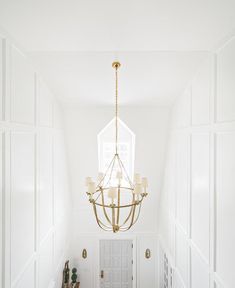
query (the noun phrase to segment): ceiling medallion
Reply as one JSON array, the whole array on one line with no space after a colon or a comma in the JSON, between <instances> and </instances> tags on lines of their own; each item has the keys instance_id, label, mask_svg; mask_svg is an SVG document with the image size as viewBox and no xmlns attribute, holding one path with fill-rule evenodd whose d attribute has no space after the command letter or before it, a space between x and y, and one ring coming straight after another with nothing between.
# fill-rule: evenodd
<instances>
[{"instance_id":1,"label":"ceiling medallion","mask_svg":"<svg viewBox=\"0 0 235 288\"><path fill-rule=\"evenodd\" d=\"M118 70L121 66L119 62L115 62L111 65L115 70L116 89L115 90L115 152L113 157L107 168L106 173L99 173L97 185L93 182L91 177L86 177L87 195L89 196L89 200L92 205L96 220L99 227L106 231L111 231L115 233L119 231L123 232L129 230L137 221L139 217L142 203L144 198L148 195L147 191L148 183L147 178L143 177L141 180L140 174L134 174L134 181L132 182L122 161L119 155L118 128Z\"/></svg>"}]
</instances>

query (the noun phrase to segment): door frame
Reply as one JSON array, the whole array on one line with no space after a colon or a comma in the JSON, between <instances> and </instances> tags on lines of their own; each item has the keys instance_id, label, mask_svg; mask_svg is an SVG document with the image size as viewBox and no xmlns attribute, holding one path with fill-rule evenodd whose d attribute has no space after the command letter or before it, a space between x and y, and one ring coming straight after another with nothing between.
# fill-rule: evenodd
<instances>
[{"instance_id":1,"label":"door frame","mask_svg":"<svg viewBox=\"0 0 235 288\"><path fill-rule=\"evenodd\" d=\"M101 271L100 262L100 241L103 240L128 240L132 241L133 247L133 283L132 288L136 288L137 286L137 245L136 237L132 235L121 235L115 234L114 237L111 233L110 235L100 235L97 240L98 240L97 246L98 248L98 255L97 259L98 263L97 262L98 271L96 271L97 276L96 281L96 287L98 287L100 288L100 269Z\"/></svg>"}]
</instances>

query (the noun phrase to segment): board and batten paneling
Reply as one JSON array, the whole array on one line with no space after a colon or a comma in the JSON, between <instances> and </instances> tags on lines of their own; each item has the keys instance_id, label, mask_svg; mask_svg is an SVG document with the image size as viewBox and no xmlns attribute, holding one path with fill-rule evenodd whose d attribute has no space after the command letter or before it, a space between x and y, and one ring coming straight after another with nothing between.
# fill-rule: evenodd
<instances>
[{"instance_id":1,"label":"board and batten paneling","mask_svg":"<svg viewBox=\"0 0 235 288\"><path fill-rule=\"evenodd\" d=\"M163 253L167 254L174 269L174 287L195 288L233 288L235 281L233 266L235 255L235 232L233 220L235 216L235 182L234 178L235 164L235 43L234 36L215 52L209 53L207 59L201 64L194 78L187 88L185 93L177 99L172 111L172 124L166 160L165 181L176 183L175 188L165 184L162 199L168 199L168 203L164 203L161 212L161 220L163 224L160 230ZM174 194L176 213L170 199ZM175 233L169 233L174 226ZM170 190L174 189L175 193Z\"/></svg>"},{"instance_id":2,"label":"board and batten paneling","mask_svg":"<svg viewBox=\"0 0 235 288\"><path fill-rule=\"evenodd\" d=\"M48 282L49 284L53 276L53 237L51 233L47 240L41 245L40 250L38 263L39 275L38 279L39 279L38 287L41 288L48 287Z\"/></svg>"},{"instance_id":3,"label":"board and batten paneling","mask_svg":"<svg viewBox=\"0 0 235 288\"><path fill-rule=\"evenodd\" d=\"M174 288L185 288L185 285L179 273L177 272L176 271L174 278Z\"/></svg>"},{"instance_id":4,"label":"board and batten paneling","mask_svg":"<svg viewBox=\"0 0 235 288\"><path fill-rule=\"evenodd\" d=\"M189 249L187 241L187 237L185 233L178 227L176 229L176 254L176 265L181 276L186 286L187 287L189 283L188 271L189 269Z\"/></svg>"},{"instance_id":5,"label":"board and batten paneling","mask_svg":"<svg viewBox=\"0 0 235 288\"><path fill-rule=\"evenodd\" d=\"M0 130L0 212L1 210L0 217L0 260L0 271L2 271L3 258L3 254L4 252L2 251L3 245L3 131ZM0 273L0 283L2 283L2 273Z\"/></svg>"},{"instance_id":6,"label":"board and batten paneling","mask_svg":"<svg viewBox=\"0 0 235 288\"><path fill-rule=\"evenodd\" d=\"M35 273L35 264L33 261L24 271L20 278L14 287L15 288L22 288L31 287L35 287L36 280Z\"/></svg>"},{"instance_id":7,"label":"board and batten paneling","mask_svg":"<svg viewBox=\"0 0 235 288\"><path fill-rule=\"evenodd\" d=\"M43 131L41 130L38 135L38 156L39 154L38 161L38 193L39 209L38 213L39 221L39 239L40 243L46 236L50 230L53 225L53 199L54 201L53 192L53 135L48 131Z\"/></svg>"},{"instance_id":8,"label":"board and batten paneling","mask_svg":"<svg viewBox=\"0 0 235 288\"><path fill-rule=\"evenodd\" d=\"M27 124L35 124L35 73L24 55L19 49L12 45L11 46L11 52L10 50L11 57L10 61L11 65L10 71L11 77L11 118L12 122Z\"/></svg>"},{"instance_id":9,"label":"board and batten paneling","mask_svg":"<svg viewBox=\"0 0 235 288\"><path fill-rule=\"evenodd\" d=\"M1 269L0 286L4 288L36 288L59 287L58 283L64 261L67 257L68 243L68 235L67 231L69 220L69 193L67 183L67 174L65 150L60 108L55 98L43 81L34 70L28 60L21 51L12 44L9 40L0 38L0 81L1 85L0 100L1 115L5 116L0 123L0 154L1 218L0 230L1 234ZM56 215L55 211L59 211L60 220L55 223ZM55 165L62 166L61 170L55 169ZM59 152L56 146L60 147Z\"/></svg>"},{"instance_id":10,"label":"board and batten paneling","mask_svg":"<svg viewBox=\"0 0 235 288\"><path fill-rule=\"evenodd\" d=\"M10 241L11 245L11 283L14 283L19 275L25 267L35 251L35 208L35 162L35 135L30 132L12 132L11 135L11 191L11 204L10 202L11 209L11 213L10 217L11 221L11 237Z\"/></svg>"},{"instance_id":11,"label":"board and batten paneling","mask_svg":"<svg viewBox=\"0 0 235 288\"><path fill-rule=\"evenodd\" d=\"M153 237L145 237L144 235L141 237L139 237L138 242L138 256L137 261L139 262L138 269L138 287L150 287L156 283L157 283L156 278L156 271L155 273L157 262L156 243L156 239ZM148 259L145 258L145 255L146 249L150 249L151 257Z\"/></svg>"},{"instance_id":12,"label":"board and batten paneling","mask_svg":"<svg viewBox=\"0 0 235 288\"><path fill-rule=\"evenodd\" d=\"M187 87L182 95L180 95L180 96L174 107L173 114L174 117L172 118L174 119L173 123L174 127L180 128L184 128L189 126L190 124L191 115L190 114L190 109L191 101L190 103L191 91L191 87Z\"/></svg>"},{"instance_id":13,"label":"board and batten paneling","mask_svg":"<svg viewBox=\"0 0 235 288\"><path fill-rule=\"evenodd\" d=\"M189 146L190 140L189 136L185 133L180 133L177 135L176 154L176 195L177 195L176 200L176 217L179 222L186 233L190 232L188 229L189 221L188 213L189 211L189 195L188 191L189 187L189 160L190 154Z\"/></svg>"},{"instance_id":14,"label":"board and batten paneling","mask_svg":"<svg viewBox=\"0 0 235 288\"><path fill-rule=\"evenodd\" d=\"M235 76L235 37L230 42L221 49L219 51L217 55L217 80L216 85L217 83L216 100L216 120L219 122L226 122L235 121L235 80L234 82Z\"/></svg>"},{"instance_id":15,"label":"board and batten paneling","mask_svg":"<svg viewBox=\"0 0 235 288\"><path fill-rule=\"evenodd\" d=\"M192 274L191 281L191 288L205 288L209 287L210 280L209 275L209 271L208 267L202 259L196 250L192 248L191 251L191 276Z\"/></svg>"},{"instance_id":16,"label":"board and batten paneling","mask_svg":"<svg viewBox=\"0 0 235 288\"><path fill-rule=\"evenodd\" d=\"M195 245L197 246L204 256L208 264L209 262L209 244L210 222L210 213L209 209L210 205L210 172L209 168L210 164L210 153L209 155L210 147L210 138L208 133L203 134L192 134L191 147L192 148L191 155L191 218L191 237Z\"/></svg>"},{"instance_id":17,"label":"board and batten paneling","mask_svg":"<svg viewBox=\"0 0 235 288\"><path fill-rule=\"evenodd\" d=\"M3 89L4 91L3 84L3 80L4 68L4 64L3 59L4 61L3 48L3 39L0 34L0 122L3 118L3 92L4 94Z\"/></svg>"},{"instance_id":18,"label":"board and batten paneling","mask_svg":"<svg viewBox=\"0 0 235 288\"><path fill-rule=\"evenodd\" d=\"M210 123L210 107L211 101L212 83L211 78L212 80L212 75L211 71L213 63L213 59L210 55L207 60L203 63L201 68L196 75L193 81L192 82L192 94L191 113L192 125L205 125Z\"/></svg>"},{"instance_id":19,"label":"board and batten paneling","mask_svg":"<svg viewBox=\"0 0 235 288\"><path fill-rule=\"evenodd\" d=\"M234 175L235 167L235 130L230 132L225 132L217 133L216 138L216 186L216 237L215 241L216 243L216 272L222 279L227 286L228 287L234 287L235 275L233 269L233 261L235 257L235 249L234 245L235 241L234 216L235 196L235 179Z\"/></svg>"},{"instance_id":20,"label":"board and batten paneling","mask_svg":"<svg viewBox=\"0 0 235 288\"><path fill-rule=\"evenodd\" d=\"M43 80L37 78L37 84L36 82L37 88L37 104L39 108L38 111L38 122L40 126L47 127L52 127L53 125L53 96Z\"/></svg>"}]
</instances>

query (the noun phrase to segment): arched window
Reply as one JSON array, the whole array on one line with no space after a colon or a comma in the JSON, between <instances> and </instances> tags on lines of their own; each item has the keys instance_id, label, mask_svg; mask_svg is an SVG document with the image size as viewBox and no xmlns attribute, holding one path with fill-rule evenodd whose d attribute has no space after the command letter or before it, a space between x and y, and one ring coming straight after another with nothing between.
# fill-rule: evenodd
<instances>
[{"instance_id":1,"label":"arched window","mask_svg":"<svg viewBox=\"0 0 235 288\"><path fill-rule=\"evenodd\" d=\"M135 143L135 135L125 123L118 118L118 152L121 159L126 169L130 179L133 179L134 167ZM110 121L98 135L98 143L99 171L104 173L108 167L115 153L115 118Z\"/></svg>"}]
</instances>

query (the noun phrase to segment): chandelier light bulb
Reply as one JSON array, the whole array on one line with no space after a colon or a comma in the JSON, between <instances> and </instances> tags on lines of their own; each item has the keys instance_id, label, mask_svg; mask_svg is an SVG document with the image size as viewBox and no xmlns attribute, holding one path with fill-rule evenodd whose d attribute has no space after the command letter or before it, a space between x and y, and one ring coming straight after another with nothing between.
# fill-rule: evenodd
<instances>
[{"instance_id":1,"label":"chandelier light bulb","mask_svg":"<svg viewBox=\"0 0 235 288\"><path fill-rule=\"evenodd\" d=\"M134 192L133 193L137 195L140 195L142 192L142 184L138 183L136 185L135 183Z\"/></svg>"},{"instance_id":2,"label":"chandelier light bulb","mask_svg":"<svg viewBox=\"0 0 235 288\"><path fill-rule=\"evenodd\" d=\"M96 189L95 184L94 182L90 182L88 185L88 193L92 194L95 193Z\"/></svg>"},{"instance_id":3,"label":"chandelier light bulb","mask_svg":"<svg viewBox=\"0 0 235 288\"><path fill-rule=\"evenodd\" d=\"M138 196L137 197L137 201L141 200L140 199L140 196L142 192L142 184L141 183L137 183L136 185L135 183L134 192L133 190L134 195Z\"/></svg>"},{"instance_id":4,"label":"chandelier light bulb","mask_svg":"<svg viewBox=\"0 0 235 288\"><path fill-rule=\"evenodd\" d=\"M117 196L117 191L115 187L111 187L110 189L109 187L108 193L108 197L112 199L113 201Z\"/></svg>"}]
</instances>

